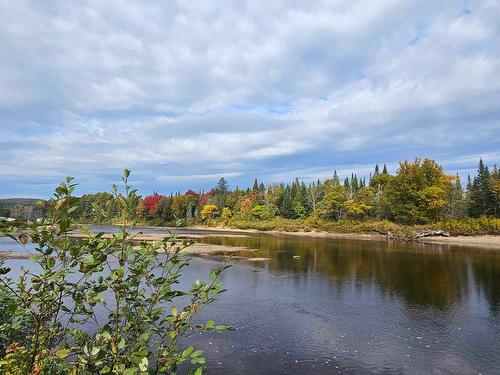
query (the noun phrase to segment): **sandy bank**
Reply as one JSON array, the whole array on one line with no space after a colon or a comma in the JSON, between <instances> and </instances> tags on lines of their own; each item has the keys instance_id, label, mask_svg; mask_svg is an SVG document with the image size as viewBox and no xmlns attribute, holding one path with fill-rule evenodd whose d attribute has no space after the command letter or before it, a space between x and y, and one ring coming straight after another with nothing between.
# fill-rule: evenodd
<instances>
[{"instance_id":1,"label":"sandy bank","mask_svg":"<svg viewBox=\"0 0 500 375\"><path fill-rule=\"evenodd\" d=\"M0 260L17 259L28 259L30 256L30 254L20 253L16 253L11 251L7 249L0 249Z\"/></svg>"},{"instance_id":2,"label":"sandy bank","mask_svg":"<svg viewBox=\"0 0 500 375\"><path fill-rule=\"evenodd\" d=\"M193 230L199 232L195 234L181 234L177 238L188 238L193 239L221 235L233 237L239 237L251 234L278 235L339 239L375 241L387 241L386 236L381 234L353 233L336 233L312 231L306 232L292 232L272 230L268 231L264 231L249 229L238 229L222 227L214 227L194 226L183 228L185 230ZM500 235L478 235L474 236L431 237L419 238L418 242L423 243L456 245L500 249ZM142 233L134 235L134 239L138 240L153 241L162 239L169 234L155 233ZM76 237L80 237L85 236L80 232L74 232L69 235ZM112 234L106 234L103 236L109 238Z\"/></svg>"},{"instance_id":3,"label":"sandy bank","mask_svg":"<svg viewBox=\"0 0 500 375\"><path fill-rule=\"evenodd\" d=\"M419 242L425 243L457 245L471 247L476 247L496 249L500 249L500 236L496 235L479 235L475 236L465 236L443 237L429 237L420 239Z\"/></svg>"},{"instance_id":4,"label":"sandy bank","mask_svg":"<svg viewBox=\"0 0 500 375\"><path fill-rule=\"evenodd\" d=\"M387 236L380 234L346 233L337 233L310 231L311 232L292 232L271 230L269 231L262 231L250 229L245 229L221 228L219 227L211 228L197 226L188 228L190 229L202 231L218 232L222 233L227 232L259 234L271 234L308 237L331 238L338 239L387 241ZM415 242L423 243L456 245L500 249L500 235L476 235L472 236L462 236L440 237L426 237Z\"/></svg>"}]
</instances>

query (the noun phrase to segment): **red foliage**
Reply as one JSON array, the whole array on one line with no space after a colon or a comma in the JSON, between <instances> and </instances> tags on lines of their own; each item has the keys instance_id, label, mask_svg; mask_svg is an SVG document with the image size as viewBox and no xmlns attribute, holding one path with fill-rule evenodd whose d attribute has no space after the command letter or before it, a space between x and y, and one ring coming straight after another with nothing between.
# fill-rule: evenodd
<instances>
[{"instance_id":1,"label":"red foliage","mask_svg":"<svg viewBox=\"0 0 500 375\"><path fill-rule=\"evenodd\" d=\"M199 206L202 207L207 203L210 198L214 196L215 193L212 189L210 192L202 194L199 197Z\"/></svg>"},{"instance_id":2,"label":"red foliage","mask_svg":"<svg viewBox=\"0 0 500 375\"><path fill-rule=\"evenodd\" d=\"M147 196L142 200L143 204L147 211L150 215L154 215L157 209L158 205L158 204L162 198L165 198L163 196L158 194L154 194L154 195Z\"/></svg>"},{"instance_id":3,"label":"red foliage","mask_svg":"<svg viewBox=\"0 0 500 375\"><path fill-rule=\"evenodd\" d=\"M198 195L197 193L190 189L186 191L184 195L189 196L197 197Z\"/></svg>"}]
</instances>

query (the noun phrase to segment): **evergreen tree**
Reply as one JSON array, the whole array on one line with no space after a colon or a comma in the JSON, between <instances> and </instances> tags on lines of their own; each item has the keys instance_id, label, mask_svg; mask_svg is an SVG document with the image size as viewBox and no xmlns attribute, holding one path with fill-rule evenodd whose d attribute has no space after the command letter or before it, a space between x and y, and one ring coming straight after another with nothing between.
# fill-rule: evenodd
<instances>
[{"instance_id":1,"label":"evergreen tree","mask_svg":"<svg viewBox=\"0 0 500 375\"><path fill-rule=\"evenodd\" d=\"M305 194L301 186L299 184L296 189L295 197L293 199L293 204L294 218L303 218L306 216L305 201Z\"/></svg>"},{"instance_id":2,"label":"evergreen tree","mask_svg":"<svg viewBox=\"0 0 500 375\"><path fill-rule=\"evenodd\" d=\"M293 200L291 192L291 189L289 185L287 185L284 191L283 196L283 200L280 209L281 216L282 216L286 218L294 218L295 214L293 206Z\"/></svg>"},{"instance_id":3,"label":"evergreen tree","mask_svg":"<svg viewBox=\"0 0 500 375\"><path fill-rule=\"evenodd\" d=\"M336 170L334 170L333 179L334 182L339 183L339 177Z\"/></svg>"},{"instance_id":4,"label":"evergreen tree","mask_svg":"<svg viewBox=\"0 0 500 375\"><path fill-rule=\"evenodd\" d=\"M219 210L219 212L222 212L223 207L224 208L229 191L228 184L224 177L222 177L219 181L216 186L213 190L215 194L214 199L215 203Z\"/></svg>"},{"instance_id":5,"label":"evergreen tree","mask_svg":"<svg viewBox=\"0 0 500 375\"><path fill-rule=\"evenodd\" d=\"M491 184L490 182L491 189L494 199L494 209L493 209L495 217L500 217L500 169L495 165L493 170L491 174Z\"/></svg>"},{"instance_id":6,"label":"evergreen tree","mask_svg":"<svg viewBox=\"0 0 500 375\"><path fill-rule=\"evenodd\" d=\"M384 162L383 171L382 173L384 174L388 174L388 172L386 164Z\"/></svg>"},{"instance_id":7,"label":"evergreen tree","mask_svg":"<svg viewBox=\"0 0 500 375\"><path fill-rule=\"evenodd\" d=\"M253 184L253 186L252 190L255 191L259 191L259 185L256 177Z\"/></svg>"},{"instance_id":8,"label":"evergreen tree","mask_svg":"<svg viewBox=\"0 0 500 375\"><path fill-rule=\"evenodd\" d=\"M379 166L380 165L376 164L374 174L376 177L379 173Z\"/></svg>"},{"instance_id":9,"label":"evergreen tree","mask_svg":"<svg viewBox=\"0 0 500 375\"><path fill-rule=\"evenodd\" d=\"M264 183L261 182L259 185L259 191L263 194L265 194L265 187Z\"/></svg>"},{"instance_id":10,"label":"evergreen tree","mask_svg":"<svg viewBox=\"0 0 500 375\"><path fill-rule=\"evenodd\" d=\"M353 193L357 191L360 188L357 175L355 173L351 181L351 190Z\"/></svg>"},{"instance_id":11,"label":"evergreen tree","mask_svg":"<svg viewBox=\"0 0 500 375\"><path fill-rule=\"evenodd\" d=\"M468 174L467 190L467 193L471 193L470 192L472 188L472 180L470 174Z\"/></svg>"},{"instance_id":12,"label":"evergreen tree","mask_svg":"<svg viewBox=\"0 0 500 375\"><path fill-rule=\"evenodd\" d=\"M478 217L484 215L494 215L495 211L495 198L491 188L491 175L488 168L484 163L482 159L480 159L478 169L478 175L473 179L472 185L469 191L468 201L469 205L468 210L469 215L473 217Z\"/></svg>"}]
</instances>

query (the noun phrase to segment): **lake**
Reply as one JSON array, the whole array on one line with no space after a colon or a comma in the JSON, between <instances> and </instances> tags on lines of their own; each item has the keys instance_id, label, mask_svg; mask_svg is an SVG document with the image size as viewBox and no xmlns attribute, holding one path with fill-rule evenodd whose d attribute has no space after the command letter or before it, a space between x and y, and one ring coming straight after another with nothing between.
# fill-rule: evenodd
<instances>
[{"instance_id":1,"label":"lake","mask_svg":"<svg viewBox=\"0 0 500 375\"><path fill-rule=\"evenodd\" d=\"M224 286L229 290L217 302L205 309L201 317L236 326L236 331L191 336L186 342L204 350L209 374L440 374L500 374L500 252L486 249L395 242L393 243L261 234L233 237L218 234L199 240L206 243L230 246L241 246L257 250L251 256L270 259L258 262L237 258L231 261L233 267L223 273ZM196 257L183 275L182 283L188 285L220 263L221 259ZM29 261L11 260L9 264L15 269ZM6 238L0 238L0 248L13 248ZM180 231L187 235L197 232Z\"/></svg>"}]
</instances>

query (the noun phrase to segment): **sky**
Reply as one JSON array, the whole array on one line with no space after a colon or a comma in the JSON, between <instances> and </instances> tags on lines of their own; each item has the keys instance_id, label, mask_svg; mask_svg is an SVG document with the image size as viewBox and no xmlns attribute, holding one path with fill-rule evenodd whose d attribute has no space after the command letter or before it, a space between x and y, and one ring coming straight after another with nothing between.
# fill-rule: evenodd
<instances>
[{"instance_id":1,"label":"sky","mask_svg":"<svg viewBox=\"0 0 500 375\"><path fill-rule=\"evenodd\" d=\"M354 172L366 177L376 163L386 163L393 173L399 160L429 157L438 160L449 173L474 173L480 156L491 166L500 159L500 1L396 1L392 0L326 1L313 0L217 1L11 1L0 1L0 197L49 197L55 186L67 175L76 177L80 192L109 191L112 184L119 182L122 168L132 169L132 182L142 194L208 189L224 176L232 187L251 185L255 177L265 183L289 181L297 177L306 181L330 177L335 169L342 175Z\"/></svg>"}]
</instances>

